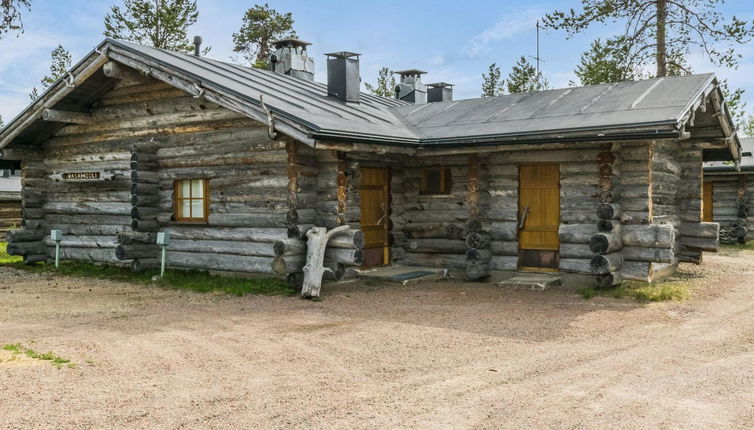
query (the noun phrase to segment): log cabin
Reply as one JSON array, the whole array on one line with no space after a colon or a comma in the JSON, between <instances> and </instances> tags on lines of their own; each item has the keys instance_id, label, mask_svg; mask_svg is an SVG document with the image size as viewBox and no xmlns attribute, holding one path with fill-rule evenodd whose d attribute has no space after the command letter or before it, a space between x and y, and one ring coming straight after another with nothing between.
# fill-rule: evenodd
<instances>
[{"instance_id":1,"label":"log cabin","mask_svg":"<svg viewBox=\"0 0 754 430\"><path fill-rule=\"evenodd\" d=\"M395 99L360 93L359 54L345 51L326 54L327 83L314 81L314 60L307 54L307 43L293 38L276 42L268 70L253 69L196 55L187 55L107 38L0 132L1 159L20 161L23 174L23 228L10 234L8 249L30 263L51 258L50 228L63 230L63 258L126 265L137 271L158 265L157 231L170 232L169 265L177 268L286 275L295 281L306 261L304 233L314 226L330 228L350 224L353 233L331 239L323 261L338 276L350 266L404 265L441 268L470 280L482 280L499 271L561 271L593 275L600 285L615 285L625 279L651 281L673 273L680 262L701 262L701 252L718 250L718 224L702 221L702 162L740 160L740 144L715 75L703 74L453 101L451 83L423 84L421 70L401 70Z\"/></svg>"},{"instance_id":2,"label":"log cabin","mask_svg":"<svg viewBox=\"0 0 754 430\"><path fill-rule=\"evenodd\" d=\"M720 241L724 243L744 243L754 238L754 218L750 218L750 212L754 216L753 206L754 182L754 138L741 138L742 154L740 163L713 161L704 162L703 205L703 222L717 222L720 226Z\"/></svg>"},{"instance_id":3,"label":"log cabin","mask_svg":"<svg viewBox=\"0 0 754 430\"><path fill-rule=\"evenodd\" d=\"M15 165L11 163L4 163L0 159L0 234L5 235L7 231L21 227L21 196L20 169Z\"/></svg>"}]
</instances>

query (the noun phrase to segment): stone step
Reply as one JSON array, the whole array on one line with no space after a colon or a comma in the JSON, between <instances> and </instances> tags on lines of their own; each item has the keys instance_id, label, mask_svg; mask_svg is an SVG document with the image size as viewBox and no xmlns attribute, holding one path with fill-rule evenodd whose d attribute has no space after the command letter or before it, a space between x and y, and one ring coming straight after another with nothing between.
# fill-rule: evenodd
<instances>
[{"instance_id":1,"label":"stone step","mask_svg":"<svg viewBox=\"0 0 754 430\"><path fill-rule=\"evenodd\" d=\"M501 287L517 289L544 290L561 285L561 276L538 273L519 273L507 280L499 282L499 286Z\"/></svg>"}]
</instances>

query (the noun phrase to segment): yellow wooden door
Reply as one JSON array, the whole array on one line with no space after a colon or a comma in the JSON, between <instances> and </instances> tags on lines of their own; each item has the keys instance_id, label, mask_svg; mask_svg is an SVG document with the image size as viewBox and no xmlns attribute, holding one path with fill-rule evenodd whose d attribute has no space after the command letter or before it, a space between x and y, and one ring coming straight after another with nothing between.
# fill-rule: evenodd
<instances>
[{"instance_id":1,"label":"yellow wooden door","mask_svg":"<svg viewBox=\"0 0 754 430\"><path fill-rule=\"evenodd\" d=\"M713 182L704 182L703 185L702 208L703 208L703 222L713 222Z\"/></svg>"},{"instance_id":2,"label":"yellow wooden door","mask_svg":"<svg viewBox=\"0 0 754 430\"><path fill-rule=\"evenodd\" d=\"M519 268L526 269L548 271L558 271L559 261L558 251L560 246L558 232L560 220L560 183L559 164L533 164L531 165L521 165L519 169Z\"/></svg>"},{"instance_id":3,"label":"yellow wooden door","mask_svg":"<svg viewBox=\"0 0 754 430\"><path fill-rule=\"evenodd\" d=\"M389 245L388 241L389 225L389 201L388 197L389 187L389 169L377 168L361 168L360 190L361 210L361 229L365 236L364 255L364 266L387 265L389 261Z\"/></svg>"}]
</instances>

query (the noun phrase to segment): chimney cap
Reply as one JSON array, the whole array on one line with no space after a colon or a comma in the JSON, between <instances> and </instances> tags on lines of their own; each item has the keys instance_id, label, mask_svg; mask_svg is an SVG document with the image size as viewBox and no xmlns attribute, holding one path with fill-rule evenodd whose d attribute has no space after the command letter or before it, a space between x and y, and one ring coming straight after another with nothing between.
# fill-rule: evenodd
<instances>
[{"instance_id":1,"label":"chimney cap","mask_svg":"<svg viewBox=\"0 0 754 430\"><path fill-rule=\"evenodd\" d=\"M361 55L362 54L346 51L341 51L337 52L323 54L328 57L342 58L357 57Z\"/></svg>"},{"instance_id":2,"label":"chimney cap","mask_svg":"<svg viewBox=\"0 0 754 430\"><path fill-rule=\"evenodd\" d=\"M282 39L275 40L271 42L276 49L282 47L288 46L299 47L305 47L313 44L299 39L293 38L284 38Z\"/></svg>"},{"instance_id":3,"label":"chimney cap","mask_svg":"<svg viewBox=\"0 0 754 430\"><path fill-rule=\"evenodd\" d=\"M430 83L426 84L428 87L435 88L449 88L454 86L456 84L453 84L445 82L438 82L434 83Z\"/></svg>"},{"instance_id":4,"label":"chimney cap","mask_svg":"<svg viewBox=\"0 0 754 430\"><path fill-rule=\"evenodd\" d=\"M406 69L408 70L396 71L393 73L402 76L419 76L428 72L417 69Z\"/></svg>"}]
</instances>

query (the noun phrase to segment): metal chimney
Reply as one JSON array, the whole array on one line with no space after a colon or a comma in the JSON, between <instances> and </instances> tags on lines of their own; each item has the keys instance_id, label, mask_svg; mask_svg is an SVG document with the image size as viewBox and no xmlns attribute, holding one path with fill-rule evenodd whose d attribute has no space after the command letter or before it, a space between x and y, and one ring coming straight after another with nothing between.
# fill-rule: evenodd
<instances>
[{"instance_id":1,"label":"metal chimney","mask_svg":"<svg viewBox=\"0 0 754 430\"><path fill-rule=\"evenodd\" d=\"M417 104L423 104L427 102L427 93L426 86L421 81L421 75L427 72L415 69L410 69L407 70L393 72L400 76L400 83L396 85L395 92L397 99L410 102Z\"/></svg>"},{"instance_id":2,"label":"metal chimney","mask_svg":"<svg viewBox=\"0 0 754 430\"><path fill-rule=\"evenodd\" d=\"M194 36L193 41L194 47L195 47L194 51L194 55L198 57L199 56L201 56L201 46L203 42L203 41L202 37L197 35L198 36Z\"/></svg>"},{"instance_id":3,"label":"metal chimney","mask_svg":"<svg viewBox=\"0 0 754 430\"><path fill-rule=\"evenodd\" d=\"M359 54L350 52L343 51L325 54L327 56L328 94L339 98L347 102L360 102Z\"/></svg>"},{"instance_id":4,"label":"metal chimney","mask_svg":"<svg viewBox=\"0 0 754 430\"><path fill-rule=\"evenodd\" d=\"M427 93L427 102L431 103L434 102L438 102L453 101L453 84L448 83L444 82L438 82L436 83L426 84L428 88Z\"/></svg>"},{"instance_id":5,"label":"metal chimney","mask_svg":"<svg viewBox=\"0 0 754 430\"><path fill-rule=\"evenodd\" d=\"M313 81L314 77L314 59L308 56L306 47L312 44L298 39L289 38L273 41L274 52L270 56L270 69L275 72L296 77L302 79Z\"/></svg>"}]
</instances>

